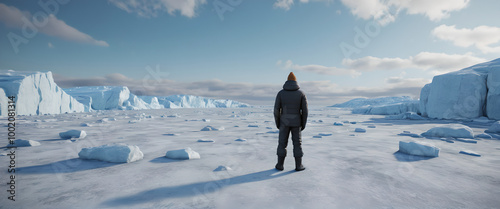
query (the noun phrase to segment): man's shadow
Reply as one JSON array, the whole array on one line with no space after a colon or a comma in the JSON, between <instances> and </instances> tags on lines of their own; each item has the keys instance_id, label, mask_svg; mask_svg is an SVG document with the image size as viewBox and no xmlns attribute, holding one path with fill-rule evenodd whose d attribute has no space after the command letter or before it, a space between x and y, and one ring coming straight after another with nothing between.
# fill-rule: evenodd
<instances>
[{"instance_id":1,"label":"man's shadow","mask_svg":"<svg viewBox=\"0 0 500 209\"><path fill-rule=\"evenodd\" d=\"M292 170L287 172L280 172L274 169L262 171L234 177L217 180L174 186L162 187L145 191L132 195L111 199L101 203L101 207L119 207L130 206L135 204L139 204L151 201L152 202L170 198L194 197L198 195L203 195L216 192L224 188L229 186L247 183L262 181L284 176L296 172Z\"/></svg>"}]
</instances>

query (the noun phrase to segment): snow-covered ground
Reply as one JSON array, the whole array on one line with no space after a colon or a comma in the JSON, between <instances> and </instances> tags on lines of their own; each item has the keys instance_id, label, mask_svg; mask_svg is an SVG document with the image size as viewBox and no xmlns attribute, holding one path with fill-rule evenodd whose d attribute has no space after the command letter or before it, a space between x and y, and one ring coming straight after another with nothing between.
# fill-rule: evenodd
<instances>
[{"instance_id":1,"label":"snow-covered ground","mask_svg":"<svg viewBox=\"0 0 500 209\"><path fill-rule=\"evenodd\" d=\"M6 147L0 150L1 181L0 188L0 208L226 208L496 208L500 203L500 139L474 139L477 143L436 138L417 138L440 148L439 157L432 158L407 155L399 152L399 141L409 142L416 138L397 135L403 133L421 134L434 127L452 123L468 125L477 136L487 130L492 122L465 122L446 120L390 120L380 116L351 114L349 110L319 107L311 109L309 123L303 134L304 164L307 170L295 173L290 141L289 154L285 161L285 171L275 171L277 138L271 107L256 107L235 109L191 109L119 110L33 116L18 116L16 126L16 136L22 139L39 141L42 145L31 147L19 147L16 151L16 202L9 201L7 190L9 156ZM120 143L139 147L144 156L142 160L129 163L115 163L79 159L78 154L82 148ZM174 160L164 157L167 151L184 149L189 147L200 155L200 159L190 160ZM88 134L84 139L64 140L58 134L70 130L83 130ZM199 131L207 126L216 127L218 131ZM7 126L0 130L0 135L7 136ZM459 151L478 153L480 157L461 153ZM366 133L353 132L357 128L364 128ZM213 143L201 143L199 139L213 140ZM334 127L335 122L343 125ZM221 166L230 169L217 169Z\"/></svg>"}]
</instances>

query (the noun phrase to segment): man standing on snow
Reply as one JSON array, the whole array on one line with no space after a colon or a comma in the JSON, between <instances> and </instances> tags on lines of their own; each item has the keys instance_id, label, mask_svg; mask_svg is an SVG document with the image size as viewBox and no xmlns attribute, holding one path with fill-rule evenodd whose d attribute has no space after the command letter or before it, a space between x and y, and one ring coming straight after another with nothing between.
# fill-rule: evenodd
<instances>
[{"instance_id":1,"label":"man standing on snow","mask_svg":"<svg viewBox=\"0 0 500 209\"><path fill-rule=\"evenodd\" d=\"M284 170L284 161L287 153L286 149L290 132L292 133L293 151L295 159L296 171L303 171L305 168L302 164L303 151L301 145L301 131L304 130L306 125L308 114L307 100L305 94L298 88L300 88L292 71L288 77L288 79L283 86L283 90L278 93L275 101L274 112L274 116L276 125L279 130L279 142L277 150L278 162L275 167L278 170Z\"/></svg>"}]
</instances>

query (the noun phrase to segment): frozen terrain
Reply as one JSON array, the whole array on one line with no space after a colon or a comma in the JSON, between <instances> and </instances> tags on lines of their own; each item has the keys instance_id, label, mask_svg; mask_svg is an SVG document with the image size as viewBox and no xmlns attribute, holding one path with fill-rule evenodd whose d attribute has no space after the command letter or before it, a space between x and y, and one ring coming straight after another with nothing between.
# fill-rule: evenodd
<instances>
[{"instance_id":1,"label":"frozen terrain","mask_svg":"<svg viewBox=\"0 0 500 209\"><path fill-rule=\"evenodd\" d=\"M476 144L455 140L451 142L435 137L417 139L439 148L439 157L432 158L399 153L399 141L412 141L414 137L397 134L423 133L433 128L451 123L467 125L477 136L492 126L493 121L474 122L439 120L394 120L376 115L357 115L343 109L311 107L309 123L302 134L305 171L295 173L290 141L288 156L285 161L285 171L275 171L277 138L271 107L260 108L123 110L98 111L87 113L78 113L17 117L16 134L21 139L38 141L40 146L16 148L16 202L7 200L7 183L0 184L0 209L21 208L329 208L497 208L500 202L500 140L475 138ZM143 159L128 163L113 163L96 160L82 160L78 155L81 149L119 143L137 146L143 154ZM178 160L166 158L166 152L174 150L183 150L189 147L201 155L199 160ZM71 141L61 139L58 134L70 130L83 130L88 134L85 138ZM8 149L3 147L0 151L0 166L6 168L9 162ZM7 169L1 169L1 182L8 182ZM215 127L219 131L200 131L206 126ZM200 143L197 139L213 139L214 143ZM366 129L366 133L355 133L356 128ZM6 136L6 127L0 133ZM343 123L339 127L333 123Z\"/></svg>"}]
</instances>

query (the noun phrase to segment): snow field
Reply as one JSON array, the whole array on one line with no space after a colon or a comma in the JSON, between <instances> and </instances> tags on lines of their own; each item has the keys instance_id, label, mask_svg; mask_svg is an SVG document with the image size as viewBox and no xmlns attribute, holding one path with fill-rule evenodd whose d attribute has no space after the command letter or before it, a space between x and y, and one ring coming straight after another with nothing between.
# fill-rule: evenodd
<instances>
[{"instance_id":1,"label":"snow field","mask_svg":"<svg viewBox=\"0 0 500 209\"><path fill-rule=\"evenodd\" d=\"M23 183L17 192L22 195L23 207L32 208L70 208L76 206L96 208L253 208L274 205L278 202L285 208L404 208L410 205L418 205L424 208L494 208L498 204L499 160L500 140L480 140L477 144L459 143L450 144L444 141L424 138L419 140L432 143L441 149L438 158L427 158L397 153L399 142L412 138L396 135L406 130L412 133L421 133L447 122L422 120L388 120L380 116L352 115L349 111L311 107L311 120L323 120L324 124L310 122L302 133L305 171L295 173L292 152L293 145L290 140L284 171L279 173L273 169L276 161L277 134L267 133L267 127L274 127L272 107L245 109L178 109L109 111L80 114L20 117L20 135L24 138L43 142L41 147L18 147L19 162L23 162L17 175ZM114 143L134 144L144 153L143 159L134 163L120 164L78 159L78 150L87 147L97 147ZM166 158L166 151L183 149L189 146L204 158L185 161ZM57 133L73 129L83 129L87 134L86 139L73 142L58 139ZM223 131L199 131L208 124L200 120L201 116L211 119L210 125L214 127L228 127ZM356 127L365 127L372 123L378 128L350 137ZM133 118L140 118L143 113L157 117L143 119L135 124L127 123ZM480 134L490 126L474 124L471 129ZM481 157L459 154L463 150L471 150L480 153ZM333 121L358 121L359 123L334 126ZM98 118L117 118L107 123L94 123ZM213 171L220 165L231 167L231 171ZM216 143L197 143L199 138L216 140ZM313 136L322 133L333 134L314 141ZM178 113L182 118L160 117ZM8 158L0 155L0 164L4 164ZM81 127L80 123L90 123L91 127ZM246 138L247 142L236 142L237 138ZM248 127L249 124L259 124L259 127Z\"/></svg>"}]
</instances>

